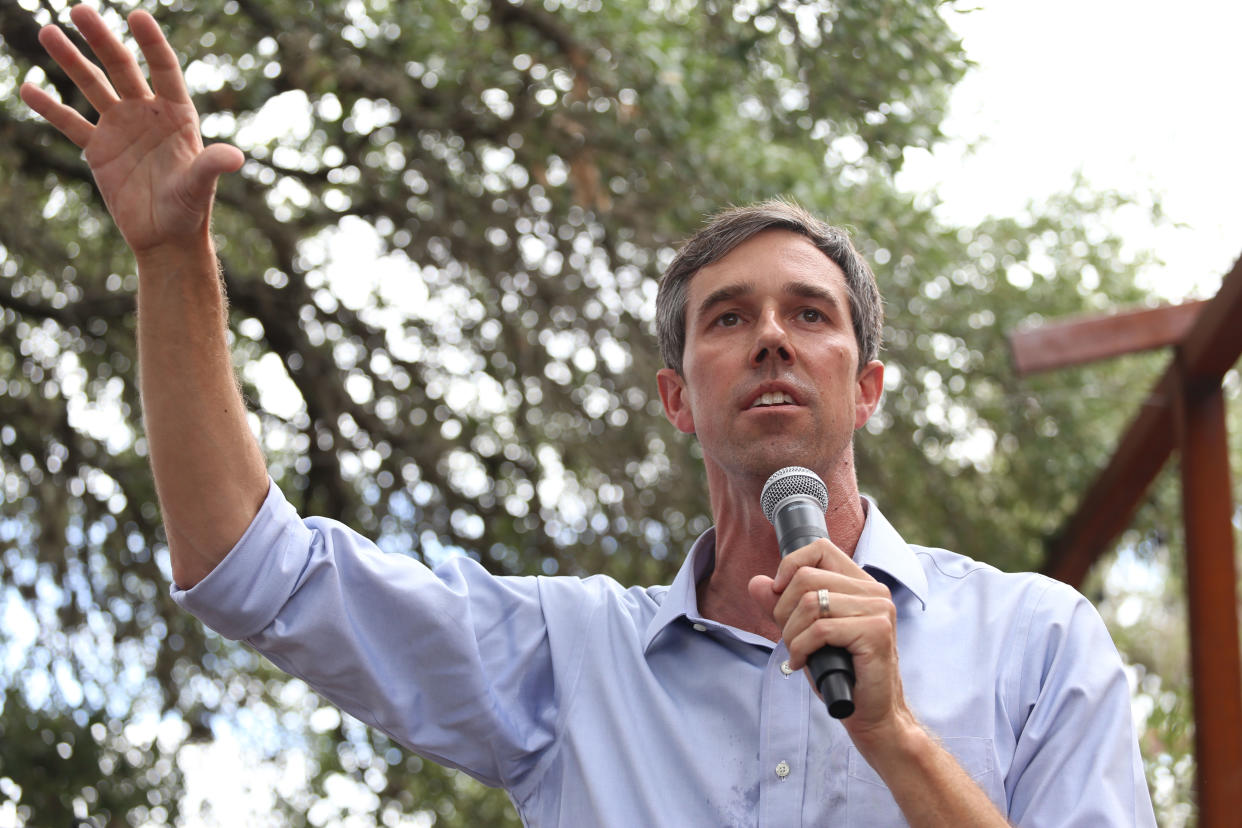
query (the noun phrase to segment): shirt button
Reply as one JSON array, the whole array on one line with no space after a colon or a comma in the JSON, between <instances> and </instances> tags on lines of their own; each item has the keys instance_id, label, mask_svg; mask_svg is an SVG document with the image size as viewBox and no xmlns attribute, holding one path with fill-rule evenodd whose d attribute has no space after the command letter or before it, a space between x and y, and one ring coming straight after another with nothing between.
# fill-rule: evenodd
<instances>
[{"instance_id":1,"label":"shirt button","mask_svg":"<svg viewBox=\"0 0 1242 828\"><path fill-rule=\"evenodd\" d=\"M706 626L700 623L693 623L693 629L700 632L704 632L708 629Z\"/></svg>"},{"instance_id":2,"label":"shirt button","mask_svg":"<svg viewBox=\"0 0 1242 828\"><path fill-rule=\"evenodd\" d=\"M791 667L788 658L780 664L780 669L782 673L786 676L791 675L793 671Z\"/></svg>"},{"instance_id":3,"label":"shirt button","mask_svg":"<svg viewBox=\"0 0 1242 828\"><path fill-rule=\"evenodd\" d=\"M790 765L785 761L780 761L775 768L775 772L778 777L782 779L786 778L790 772Z\"/></svg>"}]
</instances>

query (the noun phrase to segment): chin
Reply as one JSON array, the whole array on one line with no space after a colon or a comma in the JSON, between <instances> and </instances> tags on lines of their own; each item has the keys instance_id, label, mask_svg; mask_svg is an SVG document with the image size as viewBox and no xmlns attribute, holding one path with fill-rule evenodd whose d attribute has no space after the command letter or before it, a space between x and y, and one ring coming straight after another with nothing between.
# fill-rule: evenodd
<instances>
[{"instance_id":1,"label":"chin","mask_svg":"<svg viewBox=\"0 0 1242 828\"><path fill-rule=\"evenodd\" d=\"M766 481L773 473L789 466L813 466L815 461L805 449L799 450L792 448L785 450L775 450L759 452L752 452L747 456L738 457L734 468L745 476Z\"/></svg>"}]
</instances>

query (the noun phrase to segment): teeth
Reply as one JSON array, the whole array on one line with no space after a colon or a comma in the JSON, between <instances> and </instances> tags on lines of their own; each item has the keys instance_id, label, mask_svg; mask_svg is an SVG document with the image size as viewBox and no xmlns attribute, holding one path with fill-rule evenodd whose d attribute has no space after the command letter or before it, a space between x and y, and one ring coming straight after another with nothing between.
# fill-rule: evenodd
<instances>
[{"instance_id":1,"label":"teeth","mask_svg":"<svg viewBox=\"0 0 1242 828\"><path fill-rule=\"evenodd\" d=\"M752 407L765 406L781 404L792 404L795 402L790 395L784 392L769 392L761 395L752 405Z\"/></svg>"}]
</instances>

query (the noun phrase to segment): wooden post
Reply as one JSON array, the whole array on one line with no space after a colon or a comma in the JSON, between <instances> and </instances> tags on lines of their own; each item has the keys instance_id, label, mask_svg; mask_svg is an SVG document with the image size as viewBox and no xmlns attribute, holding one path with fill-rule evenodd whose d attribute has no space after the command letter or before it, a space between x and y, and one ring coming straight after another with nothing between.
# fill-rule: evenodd
<instances>
[{"instance_id":1,"label":"wooden post","mask_svg":"<svg viewBox=\"0 0 1242 828\"><path fill-rule=\"evenodd\" d=\"M1231 487L1223 391L1219 380L1197 384L1185 370L1177 370L1181 381L1176 417L1180 441L1183 508L1186 537L1187 594L1194 708L1199 818L1201 828L1237 826L1242 815L1242 669L1240 663L1237 581L1232 523ZM1185 369L1179 358L1177 369Z\"/></svg>"},{"instance_id":2,"label":"wooden post","mask_svg":"<svg viewBox=\"0 0 1242 828\"><path fill-rule=\"evenodd\" d=\"M1242 668L1240 664L1236 568L1232 527L1232 507L1222 377L1242 356L1242 261L1238 259L1213 300L1182 308L1167 308L1123 314L1115 318L1079 319L1013 335L1014 362L1025 371L1044 370L1166 344L1177 344L1176 357L1155 388L1149 403L1127 430L1116 453L1088 491L1077 512L1050 545L1045 571L1075 586L1126 525L1146 489L1175 448L1180 448L1195 726L1199 823L1204 828L1239 825L1242 818Z\"/></svg>"}]
</instances>

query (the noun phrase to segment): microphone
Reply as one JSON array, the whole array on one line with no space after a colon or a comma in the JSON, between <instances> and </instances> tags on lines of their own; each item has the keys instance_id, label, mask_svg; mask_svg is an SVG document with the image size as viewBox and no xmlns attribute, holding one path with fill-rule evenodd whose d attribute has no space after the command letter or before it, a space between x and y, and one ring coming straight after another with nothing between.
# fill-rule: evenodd
<instances>
[{"instance_id":1,"label":"microphone","mask_svg":"<svg viewBox=\"0 0 1242 828\"><path fill-rule=\"evenodd\" d=\"M818 538L829 538L824 517L829 501L826 486L816 473L800 466L789 466L776 471L764 484L761 494L761 509L775 529L782 558ZM813 681L824 700L830 715L838 719L846 718L854 712L852 690L855 680L852 656L845 648L826 645L815 652L807 659Z\"/></svg>"}]
</instances>

